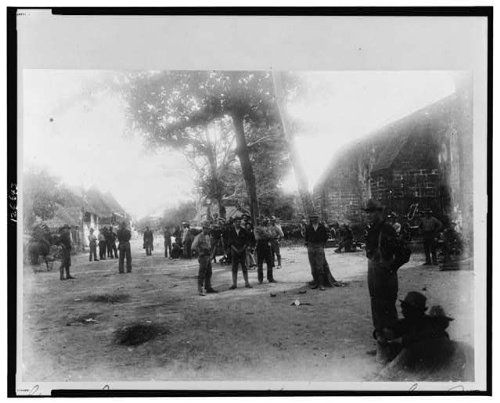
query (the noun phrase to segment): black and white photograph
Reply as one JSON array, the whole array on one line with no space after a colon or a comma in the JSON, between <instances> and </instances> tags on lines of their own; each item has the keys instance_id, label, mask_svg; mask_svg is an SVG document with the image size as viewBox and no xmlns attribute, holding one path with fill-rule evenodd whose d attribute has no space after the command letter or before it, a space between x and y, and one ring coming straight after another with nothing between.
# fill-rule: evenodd
<instances>
[{"instance_id":1,"label":"black and white photograph","mask_svg":"<svg viewBox=\"0 0 500 403\"><path fill-rule=\"evenodd\" d=\"M50 395L54 389L353 391L485 391L487 387L487 309L488 279L487 252L488 106L488 10L468 16L300 15L217 15L217 9L210 15L70 15L45 9L17 9L17 181L9 184L16 209L17 267L9 267L16 279L16 395Z\"/></svg>"}]
</instances>

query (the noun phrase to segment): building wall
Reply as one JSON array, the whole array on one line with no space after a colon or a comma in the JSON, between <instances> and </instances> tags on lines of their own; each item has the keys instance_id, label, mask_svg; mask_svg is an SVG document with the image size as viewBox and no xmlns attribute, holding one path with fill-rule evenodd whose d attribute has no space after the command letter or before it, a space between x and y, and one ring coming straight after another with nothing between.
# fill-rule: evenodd
<instances>
[{"instance_id":1,"label":"building wall","mask_svg":"<svg viewBox=\"0 0 500 403\"><path fill-rule=\"evenodd\" d=\"M460 88L455 95L415 113L376 133L362 144L358 144L344 152L328 172L315 190L315 197L321 206L322 218L328 222L336 221L348 223L352 225L365 225L366 217L362 209L370 197L377 199L399 214L407 214L411 204L418 203L420 209L431 208L439 215L459 223L465 238L472 239L473 229L472 202L473 189L472 178L472 108L469 87L466 82L461 91ZM377 159L397 136L407 136L397 154L390 159L390 164L375 170Z\"/></svg>"}]
</instances>

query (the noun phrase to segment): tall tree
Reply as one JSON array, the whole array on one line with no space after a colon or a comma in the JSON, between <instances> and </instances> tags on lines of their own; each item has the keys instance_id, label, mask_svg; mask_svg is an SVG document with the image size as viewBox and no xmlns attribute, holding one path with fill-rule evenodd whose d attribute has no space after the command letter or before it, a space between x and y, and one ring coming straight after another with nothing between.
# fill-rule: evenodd
<instances>
[{"instance_id":1,"label":"tall tree","mask_svg":"<svg viewBox=\"0 0 500 403\"><path fill-rule=\"evenodd\" d=\"M23 211L25 228L30 228L35 221L37 217L43 221L53 218L61 201L61 197L57 191L59 184L57 180L45 171L36 172L34 171L26 171L23 176Z\"/></svg>"},{"instance_id":2,"label":"tall tree","mask_svg":"<svg viewBox=\"0 0 500 403\"><path fill-rule=\"evenodd\" d=\"M198 179L198 187L202 195L211 201L215 201L218 205L218 212L220 217L225 217L225 209L223 203L223 198L234 191L235 176L237 175L237 170L235 166L235 156L234 143L235 137L231 122L227 119L223 118L215 121L204 127L198 128L198 142L191 144L186 147L185 153L188 160L197 173Z\"/></svg>"},{"instance_id":3,"label":"tall tree","mask_svg":"<svg viewBox=\"0 0 500 403\"><path fill-rule=\"evenodd\" d=\"M126 78L123 86L133 127L141 132L151 145L166 145L181 148L197 143L198 132L192 128L205 127L215 120L226 117L231 119L235 136L235 153L240 163L249 199L250 211L253 217L258 217L259 211L256 183L245 132L245 125L254 123L262 125L275 123L276 117L276 106L270 73L266 72L180 71L171 71L167 72L152 72L131 74Z\"/></svg>"}]
</instances>

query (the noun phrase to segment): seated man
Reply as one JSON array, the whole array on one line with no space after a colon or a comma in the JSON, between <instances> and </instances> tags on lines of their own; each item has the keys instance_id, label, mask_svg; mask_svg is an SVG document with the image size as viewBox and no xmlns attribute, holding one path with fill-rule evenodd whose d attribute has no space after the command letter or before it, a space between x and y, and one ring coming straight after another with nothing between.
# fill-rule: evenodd
<instances>
[{"instance_id":1,"label":"seated man","mask_svg":"<svg viewBox=\"0 0 500 403\"><path fill-rule=\"evenodd\" d=\"M397 355L398 365L407 369L431 369L446 365L453 354L454 346L445 330L453 319L446 316L441 306L433 306L428 316L426 312L426 297L418 292L409 292L401 303L403 319L398 320L393 329L388 329L384 332L387 339L387 345L391 347L393 355Z\"/></svg>"},{"instance_id":2,"label":"seated man","mask_svg":"<svg viewBox=\"0 0 500 403\"><path fill-rule=\"evenodd\" d=\"M178 259L181 257L182 253L182 249L178 243L176 242L172 244L171 258L174 259Z\"/></svg>"}]
</instances>

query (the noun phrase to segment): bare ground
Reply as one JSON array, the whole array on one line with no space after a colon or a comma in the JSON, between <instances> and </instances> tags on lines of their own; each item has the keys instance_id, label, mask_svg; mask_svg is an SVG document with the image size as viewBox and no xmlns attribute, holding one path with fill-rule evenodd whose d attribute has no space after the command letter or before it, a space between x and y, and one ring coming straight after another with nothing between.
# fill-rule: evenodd
<instances>
[{"instance_id":1,"label":"bare ground","mask_svg":"<svg viewBox=\"0 0 500 403\"><path fill-rule=\"evenodd\" d=\"M229 290L231 275L229 266L214 265L213 285L220 293L199 297L196 291L197 261L173 260L162 257L163 251L156 249L150 257L136 244L133 248L133 273L119 275L117 259L89 263L87 255L72 256L72 272L76 280L60 281L56 263L52 271L35 273L30 265L24 268L22 364L22 380L39 382L60 381L201 381L205 380L298 381L367 381L375 379L382 367L366 351L374 349L369 299L366 281L366 260L363 253L335 254L331 248L326 251L332 272L337 279L347 282L347 286L333 288L322 291L308 289L305 284L311 277L305 249L300 247L285 247L282 251L284 269L274 271L277 284L258 285L256 269L248 272L253 289L244 288L241 272L237 290ZM422 266L423 256L417 253L399 272L401 299L410 290L422 291L428 298L429 305L441 304L454 319L448 332L452 339L473 345L473 271L441 271L436 267ZM117 336L129 326L136 325L155 326L156 332L142 344L120 344ZM300 305L292 305L298 298Z\"/></svg>"}]
</instances>

